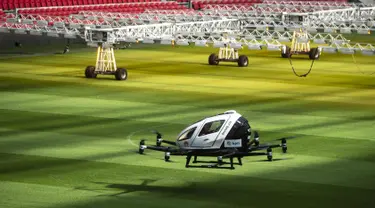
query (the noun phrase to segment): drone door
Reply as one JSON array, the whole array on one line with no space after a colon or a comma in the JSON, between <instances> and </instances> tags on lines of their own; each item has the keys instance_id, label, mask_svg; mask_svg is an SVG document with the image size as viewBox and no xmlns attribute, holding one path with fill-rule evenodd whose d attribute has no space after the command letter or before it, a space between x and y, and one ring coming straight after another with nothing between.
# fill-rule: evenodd
<instances>
[{"instance_id":1,"label":"drone door","mask_svg":"<svg viewBox=\"0 0 375 208\"><path fill-rule=\"evenodd\" d=\"M198 134L195 138L191 146L194 147L212 147L216 140L218 136L228 117L226 116L214 116L216 117L206 119L202 124Z\"/></svg>"}]
</instances>

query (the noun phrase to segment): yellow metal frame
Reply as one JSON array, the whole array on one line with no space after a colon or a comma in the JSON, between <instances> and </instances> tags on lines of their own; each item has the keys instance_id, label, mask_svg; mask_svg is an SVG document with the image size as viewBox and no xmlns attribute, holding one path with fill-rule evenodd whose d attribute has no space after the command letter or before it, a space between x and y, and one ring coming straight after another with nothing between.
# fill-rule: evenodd
<instances>
[{"instance_id":1,"label":"yellow metal frame","mask_svg":"<svg viewBox=\"0 0 375 208\"><path fill-rule=\"evenodd\" d=\"M111 72L117 71L116 70L117 68L114 53L113 47L108 47L98 46L97 52L96 67L95 66L96 71Z\"/></svg>"},{"instance_id":2,"label":"yellow metal frame","mask_svg":"<svg viewBox=\"0 0 375 208\"><path fill-rule=\"evenodd\" d=\"M299 31L294 31L291 46L291 52L309 52L310 50L310 40L308 38L308 33L301 30ZM306 38L308 41L303 43L299 42L298 41L299 38Z\"/></svg>"}]
</instances>

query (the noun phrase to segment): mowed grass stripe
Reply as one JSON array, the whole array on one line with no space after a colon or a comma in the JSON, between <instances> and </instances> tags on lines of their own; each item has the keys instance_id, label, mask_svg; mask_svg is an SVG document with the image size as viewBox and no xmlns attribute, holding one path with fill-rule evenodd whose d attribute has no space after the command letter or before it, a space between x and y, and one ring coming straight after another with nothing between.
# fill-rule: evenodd
<instances>
[{"instance_id":1,"label":"mowed grass stripe","mask_svg":"<svg viewBox=\"0 0 375 208\"><path fill-rule=\"evenodd\" d=\"M197 78L186 79L185 83L172 82L167 78L156 81L153 77L153 81L138 83L136 82L121 86L124 91L134 88L142 88L146 90L167 90L176 92L181 92L181 96L185 97L183 93L204 93L236 96L247 94L249 95L253 94L259 97L275 98L294 99L313 101L322 101L369 105L373 105L375 101L373 94L373 90L361 91L358 89L338 88L334 87L330 88L325 87L317 88L320 90L309 88L311 87L304 88L298 85L293 86L288 84L278 83L271 84L267 82L256 82L248 85L246 82L233 81L229 81L224 85L218 81L206 80L199 81ZM114 85L118 82L113 82L106 81L105 83L97 82L94 84L105 84ZM12 89L12 84L3 83L4 86L10 90ZM35 79L42 80L44 76L35 76ZM82 79L81 81L90 82L87 80ZM263 90L270 88L274 90ZM57 79L54 81L58 81L61 79Z\"/></svg>"},{"instance_id":2,"label":"mowed grass stripe","mask_svg":"<svg viewBox=\"0 0 375 208\"><path fill-rule=\"evenodd\" d=\"M130 133L123 132L122 136L120 131L117 136L111 135L111 130L115 129L108 126L108 131L96 131L96 126L87 127L82 130L52 130L40 132L15 129L6 129L2 128L0 132L2 139L0 140L1 146L0 151L4 152L40 155L48 154L47 155L66 157L73 156L73 157L88 156L92 153L108 154L114 156L132 155L137 157L138 143L141 139L146 139L147 144L151 145L155 144L155 138L150 132L151 128L147 129L135 131ZM299 139L293 140L289 142L290 153L300 155L331 158L351 160L358 160L374 162L374 148L373 141L363 140L349 140L337 137L327 137L298 134ZM293 133L284 133L268 131L262 131L261 137L262 143L266 143L271 142L276 143L275 138L279 138L286 135L297 135ZM172 125L163 125L165 128L156 128L162 131L167 139L174 140L177 134L174 130L183 126L170 124ZM157 158L161 158L161 153L157 152ZM74 150L75 155L69 154ZM278 155L280 150L275 150ZM150 127L157 127L156 125Z\"/></svg>"},{"instance_id":3,"label":"mowed grass stripe","mask_svg":"<svg viewBox=\"0 0 375 208\"><path fill-rule=\"evenodd\" d=\"M300 182L277 179L268 179L249 176L245 177L241 176L228 177L224 174L211 172L209 175L191 170L172 170L164 168L152 167L152 174L148 174L145 179L144 173L150 168L144 167L112 164L99 162L93 162L30 156L6 155L7 159L13 160L12 176L0 174L1 180L62 187L70 188L72 193L77 190L77 194L83 195L80 190L91 192L86 194L93 194L105 196L123 193L122 198L131 200L135 195L140 194L145 201L151 200L155 196L179 199L183 201L192 197L197 204L214 202L230 207L249 204L248 192L252 193L251 197L258 198L266 195L276 200L268 201L269 205L278 205L282 198L284 203L302 203L312 197L316 200L309 203L312 207L319 205L323 207L336 206L348 207L356 205L371 206L374 202L371 196L375 190L350 187L345 187L346 184L340 185ZM94 202L84 201L82 207L89 207L99 199L95 196ZM257 207L264 204L264 200L254 200L252 204ZM277 177L284 174L282 170L271 174ZM327 197L338 200L321 203ZM226 190L232 193L231 200L227 200L228 192L219 190ZM351 198L344 202L337 199L347 197ZM307 190L311 191L309 195L301 194ZM359 194L359 197L348 197L355 193ZM1 166L2 171L7 170L7 166ZM162 177L172 171L173 175ZM80 205L79 201L74 203L76 207ZM289 176L293 175L292 171L288 171ZM293 172L300 175L301 172ZM38 165L32 167L30 164ZM18 169L23 171L13 171ZM310 171L310 177L313 176Z\"/></svg>"},{"instance_id":4,"label":"mowed grass stripe","mask_svg":"<svg viewBox=\"0 0 375 208\"><path fill-rule=\"evenodd\" d=\"M272 73L266 72L269 70L258 70L260 66L256 65L248 68L239 68L231 64L224 66L213 67L206 64L208 57L194 58L196 55L188 60L193 60L192 65L186 64L187 59L186 55L179 55L176 51L162 52L157 49L154 51L147 51L136 49L131 50L119 51L118 66L122 65L130 70L133 79L138 79L137 74L144 76L166 74L168 75L189 74L202 76L208 72L220 75L222 79L233 77L246 77L249 79L259 78L259 76L264 80L268 80L272 79L273 81L286 80L292 81L301 80L292 74L288 61L284 59L280 59L278 55L266 56L257 62L268 65L265 68L272 70ZM42 67L35 67L31 70L39 74L38 71L43 72L42 74L56 74L56 72L63 70L68 77L72 75L71 69L78 72L79 76L83 76L84 68L88 65L95 63L95 56L91 56L89 52L86 56L76 57L78 54L72 54L65 56L55 56L51 57L47 60L43 57L38 57L34 62L40 63ZM335 69L345 70L346 76L335 74L334 77L330 75L309 76L309 80L316 82L324 78L334 80L345 77L349 80L354 78L363 80L360 82L355 82L363 85L367 83L371 84L370 79L364 83L362 82L370 77L360 74L357 70L353 71L354 65L352 66L345 62L346 59L339 61L330 61L331 56L326 59L321 60L322 64L315 68L313 74L317 68L325 72ZM24 67L30 66L31 59L21 58L15 64L15 60L10 60L7 64L12 64L8 66L9 72L17 72L30 73ZM308 68L310 61L303 59L296 59L296 67L304 71ZM197 53L192 49L181 49L191 53ZM368 67L372 69L372 67L375 61L368 63ZM348 75L351 70L359 76ZM134 60L141 56L141 59L135 62ZM303 84L312 83L304 80ZM67 59L72 59L67 64ZM279 68L277 63L282 63ZM367 56L365 60L371 60ZM269 62L273 63L270 68ZM50 70L52 66L55 70ZM331 63L336 65L329 66Z\"/></svg>"},{"instance_id":5,"label":"mowed grass stripe","mask_svg":"<svg viewBox=\"0 0 375 208\"><path fill-rule=\"evenodd\" d=\"M70 97L75 97L114 101L131 101L160 104L165 105L175 105L198 106L205 109L216 108L224 109L227 108L235 108L241 111L252 110L270 112L319 116L342 117L340 116L348 117L352 116L357 117L368 116L372 115L371 110L373 105L367 105L365 101L360 104L347 103L345 104L338 102L328 102L321 97L336 93L349 93L350 89L334 90L329 90L318 87L311 88L307 91L299 89L288 90L287 95L269 98L267 95L273 95L269 91L265 93L261 92L256 92L245 96L225 95L215 93L201 93L174 91L170 91L167 89L155 89L151 90L143 88L138 88L126 86L127 89L106 87L94 88L91 86L78 85L74 84L63 85L63 83L42 80L41 82L22 79L3 79L1 83L3 90L8 92L2 96L9 99L16 99L17 95L22 95L29 93L48 95L53 95L52 98L56 99L60 97L63 101L66 96L70 99ZM310 97L316 97L320 101L301 100ZM31 99L30 96L26 96L30 102L38 99L38 97ZM6 105L18 104L19 103L8 101ZM369 93L365 92L360 99L353 100L361 100ZM22 87L15 84L22 81ZM352 93L359 92L360 95L362 91L357 90ZM367 99L372 100L371 95ZM24 92L19 94L13 92ZM345 114L341 113L345 110ZM57 92L59 96L56 96Z\"/></svg>"},{"instance_id":6,"label":"mowed grass stripe","mask_svg":"<svg viewBox=\"0 0 375 208\"><path fill-rule=\"evenodd\" d=\"M312 177L305 173L298 177L283 175L284 180L308 181L312 180L318 183L325 183L330 181L334 184L339 185L352 186L349 184L357 184L353 186L372 188L372 184L362 180L346 183L344 179L337 179L336 176L326 173L338 171L338 170L348 172L342 177L358 177L370 179L374 172L372 163L375 162L373 158L373 149L370 148L371 143L360 141L355 143L347 141L332 140L325 138L315 138L306 136L300 141L289 142L289 154L283 155L280 150L275 149L275 163L266 162L265 156L253 157L244 159L245 166L239 168L239 170L231 172L225 172L225 174L237 175L245 174L254 176L263 177L270 172L286 170L296 168L298 172L311 171L311 166L322 166L330 163L339 165L331 165L332 169L326 169L310 172L316 176ZM183 168L185 157L172 156L173 163L166 163L162 160L163 154L159 152L146 151L146 155L142 156L137 154L138 146L129 144L128 139L132 139L135 145L140 140L135 140L140 134L133 135L132 137L116 138L110 138L103 136L81 136L77 135L52 132L22 132L18 131L16 136L3 136L2 142L7 145L2 145L1 152L6 153L15 153L19 154L63 158L80 159L113 163L135 165L151 167L160 167L171 168L180 170ZM156 139L148 139L147 144L153 144ZM327 174L330 178L317 176ZM7 160L6 165L14 162ZM357 151L350 152L354 147ZM367 153L368 158L363 157ZM214 172L220 173L220 170ZM336 179L339 181L333 183Z\"/></svg>"},{"instance_id":7,"label":"mowed grass stripe","mask_svg":"<svg viewBox=\"0 0 375 208\"><path fill-rule=\"evenodd\" d=\"M284 161L275 162L276 166L271 167L261 158L251 158L247 159L247 165L242 167L238 167L236 171L177 168L185 158L177 157L174 159L175 163L171 163L158 167L156 166L166 162L155 159L150 163L151 158L145 158L144 165L140 165L140 161L131 161L129 157L130 164L122 164L110 162L105 158L105 155L97 154L97 157L103 156L102 161L93 161L69 158L60 158L47 156L25 155L1 153L1 157L13 163L2 164L1 178L5 180L12 179L3 173L11 173L22 182L24 178L29 183L36 183L48 185L57 185L69 187L75 185L79 187L90 182L104 180L108 181L108 175L110 175L110 180L127 182L133 184L142 179L142 172L153 170L156 172L173 172L176 174L165 179L168 180L172 179L173 183L183 185L184 178L190 181L214 181L224 179L229 176L239 176L243 178L257 178L283 180L293 182L316 183L324 184L342 187L351 187L371 190L375 188L370 184L363 181L345 180L345 177L358 177L367 178L371 177L371 170L375 167L371 167L365 162L360 162L354 165L351 161L343 160L327 160L317 157L302 157L302 160L297 159L289 162L289 166L285 167L288 162ZM347 164L346 169L349 175L331 175L327 177L320 177L330 172L338 172L343 170L342 163ZM312 167L324 167L327 166L333 166L329 169L320 168L316 172L311 172ZM42 175L49 176L44 184ZM352 172L351 169L358 169L356 173ZM152 175L147 175L148 178L156 178ZM303 162L312 162L308 166ZM257 165L257 170L250 167ZM163 175L155 175L157 179ZM162 182L165 185L171 182ZM85 176L80 179L80 174ZM217 179L214 179L213 175L216 175ZM127 180L133 177L133 181Z\"/></svg>"},{"instance_id":8,"label":"mowed grass stripe","mask_svg":"<svg viewBox=\"0 0 375 208\"><path fill-rule=\"evenodd\" d=\"M56 186L50 186L37 184L13 182L0 182L3 192L0 192L0 197L5 200L0 202L1 208L22 208L26 207L30 208L53 207L57 208L86 207L94 208L105 207L122 207L126 204L131 207L145 206L148 207L174 207L176 203L187 203L195 207L205 207L209 206L220 207L228 207L230 206L219 202L211 201L200 201L189 198L182 198L174 197L168 200L169 204L164 204L159 202L162 195L157 193L155 194L145 190L134 190L124 191L120 188L122 187L105 190L105 187L99 187L98 189L81 187L76 188ZM147 194L147 198L143 196ZM116 187L116 184L111 186ZM164 188L168 189L169 187Z\"/></svg>"},{"instance_id":9,"label":"mowed grass stripe","mask_svg":"<svg viewBox=\"0 0 375 208\"><path fill-rule=\"evenodd\" d=\"M3 114L5 115L9 114L3 122L9 127L13 127L8 118L17 118L14 124L17 125L20 117L29 118L35 118L21 115L17 116L12 115L13 113L23 114L24 111L28 112L43 113L48 116L42 120L49 122L57 119L53 117L57 114L67 115L66 124L70 127L80 127L83 125L102 125L111 122L110 118L116 118L125 128L130 121L163 122L177 122L181 124L188 124L194 122L193 118L198 119L201 113L204 108L197 106L148 104L136 102L122 101L115 102L97 99L81 98L74 98L54 96L40 95L38 100L34 100L35 95L22 93L3 93L5 99L2 104ZM252 116L250 122L255 123L257 128L267 127L268 131L275 131L298 132L302 133L309 131L316 136L316 128L325 129L333 126L340 127L344 130L350 125L354 125L358 131L348 128L351 132L345 132L345 138L351 138L374 139L370 136L365 134L361 134L361 131L371 128L374 124L374 115L351 116L347 118L343 117L333 117L329 115L323 116L289 114L286 112L277 113L264 111L257 112L256 110L244 109L244 115ZM210 115L217 113L217 109L213 110L205 109L206 113L211 112ZM73 123L70 123L69 115L76 116L80 119L72 119ZM61 123L55 128L63 128L65 124ZM321 135L332 132L326 131L321 131ZM335 136L336 132L334 132L329 136ZM289 119L294 122L284 122ZM31 125L27 121L25 125ZM222 111L228 110L223 107ZM89 121L91 116L93 121Z\"/></svg>"},{"instance_id":10,"label":"mowed grass stripe","mask_svg":"<svg viewBox=\"0 0 375 208\"><path fill-rule=\"evenodd\" d=\"M22 208L26 207L31 208L39 208L43 207L47 208L61 206L68 206L74 203L83 203L89 201L96 196L96 193L88 191L82 190L76 190L72 191L72 189L66 187L45 185L25 183L20 182L0 181L1 190L0 191L0 199L1 197L0 206L3 208Z\"/></svg>"},{"instance_id":11,"label":"mowed grass stripe","mask_svg":"<svg viewBox=\"0 0 375 208\"><path fill-rule=\"evenodd\" d=\"M157 129L163 133L165 137L173 140L184 127L193 121L193 119L189 119L180 114L168 114L167 110L158 113L165 114L159 122L151 118L155 115L149 115L150 119L143 118L141 119L130 116L123 115L123 117L113 118L100 118L93 115L71 115L57 114L52 112L48 113L11 110L1 110L2 115L6 115L1 121L4 131L1 131L3 151L26 150L37 148L41 149L50 148L55 145L62 145L70 147L73 145L84 144L88 141L102 140L111 144L112 139L117 139L122 142L123 147L130 145L126 140L128 136L133 134L133 132L143 131L144 133L133 138L136 145L141 138L150 138L152 143L154 143L154 135L149 132L153 129ZM339 157L361 159L368 161L373 161L371 156L373 151L373 139L367 132L374 128L371 124L372 120L366 121L347 119L338 119L335 121L329 118L325 120L316 120L316 117L296 116L290 116L286 118L295 122L285 122L286 115L277 115L258 113L258 115L251 113L253 121L251 123L252 127L259 131L263 142L271 142L275 138L279 138L284 136L297 135L300 139L292 142L293 152L298 154L319 155L329 157ZM187 113L199 118L201 111ZM355 123L359 129L353 129L349 127ZM348 154L346 153L355 149L355 154ZM342 129L342 131L332 131L333 127L335 129ZM137 147L130 147L135 150ZM362 127L358 124L362 122Z\"/></svg>"}]
</instances>

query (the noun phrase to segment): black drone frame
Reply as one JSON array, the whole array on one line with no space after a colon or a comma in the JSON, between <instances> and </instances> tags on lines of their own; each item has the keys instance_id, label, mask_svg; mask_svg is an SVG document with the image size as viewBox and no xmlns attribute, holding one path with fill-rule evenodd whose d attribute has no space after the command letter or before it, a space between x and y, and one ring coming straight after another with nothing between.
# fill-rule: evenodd
<instances>
[{"instance_id":1,"label":"black drone frame","mask_svg":"<svg viewBox=\"0 0 375 208\"><path fill-rule=\"evenodd\" d=\"M165 152L164 160L167 162L169 161L171 155L182 156L187 155L185 167L196 167L217 168L225 164L230 164L230 169L234 169L234 164L242 165L242 157L253 156L266 155L268 161L273 161L272 150L271 149L281 147L284 154L287 152L287 139L296 138L294 137L286 137L275 140L281 140L281 144L259 144L259 134L255 131L254 139L247 144L247 148L239 148L211 149L192 149L186 150L178 148L176 142L164 140L162 139L162 135L158 132L153 132L157 134L156 139L156 145L147 146L144 139L140 141L139 148L139 153L143 154L145 149L149 149L157 151ZM190 165L190 162L193 155L194 157L193 163L204 163L204 161L197 161L198 156L202 157L211 157L216 156L218 160L215 165L199 166L194 166ZM161 146L162 142L174 146ZM230 162L228 163L222 161L226 158L229 158ZM238 163L233 163L233 158L238 158ZM258 152L256 151L266 150L266 152Z\"/></svg>"}]
</instances>

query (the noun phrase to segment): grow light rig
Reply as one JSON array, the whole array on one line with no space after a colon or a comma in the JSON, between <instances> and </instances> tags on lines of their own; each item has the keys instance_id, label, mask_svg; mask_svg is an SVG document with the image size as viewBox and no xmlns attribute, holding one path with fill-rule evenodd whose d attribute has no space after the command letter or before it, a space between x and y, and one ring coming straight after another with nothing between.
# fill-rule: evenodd
<instances>
[{"instance_id":1,"label":"grow light rig","mask_svg":"<svg viewBox=\"0 0 375 208\"><path fill-rule=\"evenodd\" d=\"M114 38L113 34L111 29L101 29L99 30L85 30L85 38L89 45L97 48L97 52L96 65L94 66L91 65L86 67L85 74L86 78L96 78L98 74L107 75L115 75L116 80L126 80L128 76L127 70L124 68L117 68L117 66L113 46L116 42L116 38Z\"/></svg>"},{"instance_id":2,"label":"grow light rig","mask_svg":"<svg viewBox=\"0 0 375 208\"><path fill-rule=\"evenodd\" d=\"M218 55L214 53L210 54L208 61L209 65L218 65L220 61L225 62L237 62L239 67L244 67L248 66L248 57L245 55L239 55L238 52L239 49L242 49L242 44L234 39L229 38L227 33L223 33L223 37L221 42L215 42L214 45L215 48L220 48L219 51Z\"/></svg>"},{"instance_id":3,"label":"grow light rig","mask_svg":"<svg viewBox=\"0 0 375 208\"><path fill-rule=\"evenodd\" d=\"M305 30L300 29L302 30L298 31L294 31L293 33L291 47L284 45L281 50L281 57L284 58L291 58L293 54L294 55L302 54L310 56L309 57L309 59L314 60L319 59L319 58L321 54L321 49L320 47L316 48L310 48L310 42L308 34L309 33Z\"/></svg>"}]
</instances>

